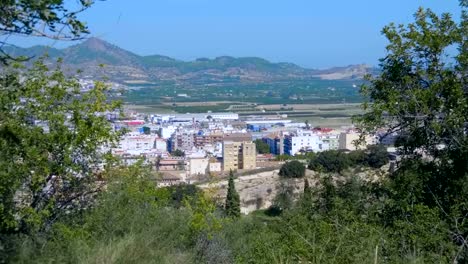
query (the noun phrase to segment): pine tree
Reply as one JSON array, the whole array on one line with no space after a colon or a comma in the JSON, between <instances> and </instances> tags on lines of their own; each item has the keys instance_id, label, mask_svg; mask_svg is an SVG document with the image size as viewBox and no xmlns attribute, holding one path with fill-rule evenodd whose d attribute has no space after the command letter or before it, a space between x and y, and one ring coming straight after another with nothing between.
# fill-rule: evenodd
<instances>
[{"instance_id":1,"label":"pine tree","mask_svg":"<svg viewBox=\"0 0 468 264\"><path fill-rule=\"evenodd\" d=\"M236 218L240 217L240 198L235 188L234 182L234 178L232 170L231 169L229 178L227 194L225 206L225 212L228 217Z\"/></svg>"},{"instance_id":2,"label":"pine tree","mask_svg":"<svg viewBox=\"0 0 468 264\"><path fill-rule=\"evenodd\" d=\"M304 188L304 195L303 193L304 199L311 200L312 198L312 191L310 187L309 183L307 179L305 179Z\"/></svg>"},{"instance_id":3,"label":"pine tree","mask_svg":"<svg viewBox=\"0 0 468 264\"><path fill-rule=\"evenodd\" d=\"M314 207L312 190L307 179L305 179L304 182L304 191L301 197L299 204L300 209L304 215L306 215L310 217L313 213L314 211Z\"/></svg>"}]
</instances>

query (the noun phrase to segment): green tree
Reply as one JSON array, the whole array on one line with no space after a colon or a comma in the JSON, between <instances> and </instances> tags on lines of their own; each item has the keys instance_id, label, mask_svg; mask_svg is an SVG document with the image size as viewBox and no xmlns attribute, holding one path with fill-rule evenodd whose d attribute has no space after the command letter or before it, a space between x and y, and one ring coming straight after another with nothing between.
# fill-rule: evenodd
<instances>
[{"instance_id":1,"label":"green tree","mask_svg":"<svg viewBox=\"0 0 468 264\"><path fill-rule=\"evenodd\" d=\"M321 152L309 161L309 166L308 164L309 169L319 171L332 172L336 172L340 173L349 167L350 163L349 157L345 154L339 151L334 150L325 151Z\"/></svg>"},{"instance_id":2,"label":"green tree","mask_svg":"<svg viewBox=\"0 0 468 264\"><path fill-rule=\"evenodd\" d=\"M145 126L143 126L142 130L143 128L143 133L147 135L151 134L151 131L149 127Z\"/></svg>"},{"instance_id":3,"label":"green tree","mask_svg":"<svg viewBox=\"0 0 468 264\"><path fill-rule=\"evenodd\" d=\"M367 150L368 152L366 161L369 166L373 168L379 168L388 163L389 160L388 153L385 146L381 145L370 145L372 146L368 146Z\"/></svg>"},{"instance_id":4,"label":"green tree","mask_svg":"<svg viewBox=\"0 0 468 264\"><path fill-rule=\"evenodd\" d=\"M270 153L270 148L268 144L264 142L260 139L256 139L254 142L256 146L257 152L260 154L266 154Z\"/></svg>"},{"instance_id":5,"label":"green tree","mask_svg":"<svg viewBox=\"0 0 468 264\"><path fill-rule=\"evenodd\" d=\"M452 160L454 165L458 166L458 175L464 175L468 165L466 152L468 141L467 130L468 118L467 61L467 50L466 46L468 25L465 5L463 9L463 16L459 25L454 22L450 14L443 14L439 17L430 10L419 9L415 15L415 22L410 24L406 27L391 24L383 29L383 33L390 43L387 47L387 56L380 60L381 73L376 77L367 76L371 84L362 86L361 92L370 100L362 105L367 112L357 119L365 132L375 131L376 128L387 127L389 133L397 132L402 135L396 145L402 147L402 152L409 158L420 157L423 152L438 160ZM458 52L453 61L449 61L447 50L453 46L459 47ZM459 160L453 160L455 156L464 157Z\"/></svg>"},{"instance_id":6,"label":"green tree","mask_svg":"<svg viewBox=\"0 0 468 264\"><path fill-rule=\"evenodd\" d=\"M441 219L450 223L452 237L462 237L468 233L468 226L460 224L457 219L466 219L468 199L468 50L468 1L460 1L462 12L460 22L456 23L450 14L446 13L439 16L430 10L420 8L415 15L415 22L405 26L391 24L383 29L383 33L388 40L387 54L380 62L381 73L376 76L368 76L369 83L361 87L361 92L369 100L362 105L366 113L356 119L363 130L364 134L373 132L378 128L386 127L389 133L398 132L400 136L395 144L400 150L403 159L397 171L391 177L389 183L391 197L397 205L387 209L390 215L398 215L403 218L410 214L404 208L422 208L429 211L438 210ZM458 244L463 245L456 257L451 258L453 263L468 259L466 251L466 240L453 239Z\"/></svg>"},{"instance_id":7,"label":"green tree","mask_svg":"<svg viewBox=\"0 0 468 264\"><path fill-rule=\"evenodd\" d=\"M366 166L368 165L367 162L368 157L367 153L363 150L355 150L348 153L348 157L351 164L355 166L357 165Z\"/></svg>"},{"instance_id":8,"label":"green tree","mask_svg":"<svg viewBox=\"0 0 468 264\"><path fill-rule=\"evenodd\" d=\"M50 226L61 214L86 207L94 194L102 187L97 180L97 171L102 165L110 162L109 156L100 149L114 143L118 138L103 115L96 114L119 109L121 103L115 102L109 103L106 98L108 87L98 81L90 92L81 92L78 80L66 77L60 70L59 66L51 71L39 60L30 70L21 72L17 69L10 68L0 78L0 172L0 233L11 232L29 233Z\"/></svg>"},{"instance_id":9,"label":"green tree","mask_svg":"<svg viewBox=\"0 0 468 264\"><path fill-rule=\"evenodd\" d=\"M171 153L172 156L180 157L184 157L185 156L185 152L179 149L177 149L172 152Z\"/></svg>"},{"instance_id":10,"label":"green tree","mask_svg":"<svg viewBox=\"0 0 468 264\"><path fill-rule=\"evenodd\" d=\"M304 179L304 188L303 193L300 199L299 204L304 214L311 215L312 212L313 214L313 205L314 207L313 200L313 195L312 188L310 187L308 179Z\"/></svg>"},{"instance_id":11,"label":"green tree","mask_svg":"<svg viewBox=\"0 0 468 264\"><path fill-rule=\"evenodd\" d=\"M63 0L7 0L1 1L0 10L0 34L5 35L32 36L62 40L74 40L82 38L82 36L89 33L88 29L83 21L78 18L78 14L92 6L95 0L80 0L73 4L67 3ZM9 44L6 39L0 42L0 62L4 64L16 59L11 56L3 49L5 44Z\"/></svg>"},{"instance_id":12,"label":"green tree","mask_svg":"<svg viewBox=\"0 0 468 264\"><path fill-rule=\"evenodd\" d=\"M293 197L294 193L294 186L287 180L282 180L279 185L278 192L275 197L273 201L273 205L269 208L269 212L268 213L273 216L278 215L279 215L285 211L290 209L293 207L294 203Z\"/></svg>"},{"instance_id":13,"label":"green tree","mask_svg":"<svg viewBox=\"0 0 468 264\"><path fill-rule=\"evenodd\" d=\"M225 205L225 214L229 217L235 218L239 218L240 216L240 198L235 188L234 180L234 176L232 171L231 169L228 183L228 187Z\"/></svg>"},{"instance_id":14,"label":"green tree","mask_svg":"<svg viewBox=\"0 0 468 264\"><path fill-rule=\"evenodd\" d=\"M456 193L467 198L462 192L468 175L468 90L468 50L467 46L468 18L466 1L462 1L462 17L458 25L449 14L437 15L430 10L419 9L415 15L415 22L405 27L392 24L384 28L383 33L388 38L387 56L380 61L381 73L377 76L368 78L370 83L362 87L361 91L370 101L362 105L367 112L357 119L366 134L380 127L387 127L389 133L397 132L401 135L396 143L400 148L404 158L408 160L418 160L424 155L429 158L423 162L432 163L432 169L427 174L434 178L425 187L435 199L433 204L440 203L447 211L457 198L452 194ZM450 60L448 50L454 46L459 48L452 61Z\"/></svg>"},{"instance_id":15,"label":"green tree","mask_svg":"<svg viewBox=\"0 0 468 264\"><path fill-rule=\"evenodd\" d=\"M305 175L305 166L300 162L296 160L292 160L294 161L285 162L287 163L283 164L281 168L280 167L279 175L285 178L303 178Z\"/></svg>"}]
</instances>

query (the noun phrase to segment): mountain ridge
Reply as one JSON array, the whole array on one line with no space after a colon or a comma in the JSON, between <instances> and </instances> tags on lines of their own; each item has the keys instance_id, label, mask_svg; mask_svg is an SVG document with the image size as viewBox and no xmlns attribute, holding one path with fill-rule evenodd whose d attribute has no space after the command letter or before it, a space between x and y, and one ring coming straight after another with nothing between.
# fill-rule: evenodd
<instances>
[{"instance_id":1,"label":"mountain ridge","mask_svg":"<svg viewBox=\"0 0 468 264\"><path fill-rule=\"evenodd\" d=\"M238 82L247 83L259 83L289 80L303 80L311 78L316 78L333 80L340 79L360 79L366 74L372 72L373 68L367 65L352 65L321 70L304 68L293 63L285 62L274 63L259 57L243 57L221 56L213 58L200 58L190 61L185 61L158 54L142 56L122 48L98 38L92 37L80 43L61 49L38 45L27 48L23 48L15 46L6 48L8 52L14 56L40 57L41 53L47 52L51 63L59 58L63 59L64 66L71 71L81 70L81 76L89 78L98 78L104 75L116 82L129 82L136 81L153 83L162 82L170 82L178 84L191 83L234 83ZM99 66L105 64L104 68Z\"/></svg>"}]
</instances>

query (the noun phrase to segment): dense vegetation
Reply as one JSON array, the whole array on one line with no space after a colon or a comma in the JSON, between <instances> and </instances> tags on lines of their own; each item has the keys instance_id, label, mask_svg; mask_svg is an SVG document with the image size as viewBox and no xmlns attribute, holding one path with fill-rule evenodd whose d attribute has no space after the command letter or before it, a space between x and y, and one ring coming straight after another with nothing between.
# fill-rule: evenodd
<instances>
[{"instance_id":1,"label":"dense vegetation","mask_svg":"<svg viewBox=\"0 0 468 264\"><path fill-rule=\"evenodd\" d=\"M301 162L296 160L292 160L292 161L287 162L280 167L279 175L285 178L303 178L305 175L305 167Z\"/></svg>"},{"instance_id":2,"label":"dense vegetation","mask_svg":"<svg viewBox=\"0 0 468 264\"><path fill-rule=\"evenodd\" d=\"M306 80L295 80L276 82L261 83L257 84L253 83L231 83L227 82L209 86L196 84L182 86L178 86L174 83L152 84L139 85L130 86L130 90L126 91L123 98L126 102L134 104L151 105L162 102L177 104L169 109L183 113L190 112L207 112L208 110L217 111L226 111L227 105L214 106L209 109L206 107L183 107L183 102L224 101L231 101L247 103L270 104L307 104L330 103L357 103L362 102L362 97L359 93L358 89L353 87L353 85L358 85L363 81L351 80L323 80L316 78ZM175 97L175 92L178 94L187 94L189 97Z\"/></svg>"},{"instance_id":3,"label":"dense vegetation","mask_svg":"<svg viewBox=\"0 0 468 264\"><path fill-rule=\"evenodd\" d=\"M310 157L309 161L308 168L315 171L326 172L335 172L339 173L351 166L352 167L359 166L375 168L379 168L388 163L389 159L386 147L382 145L371 145L365 150L357 150L346 153L335 150L324 151Z\"/></svg>"},{"instance_id":4,"label":"dense vegetation","mask_svg":"<svg viewBox=\"0 0 468 264\"><path fill-rule=\"evenodd\" d=\"M270 149L269 145L262 140L260 139L256 139L254 142L256 146L257 153L262 154L266 154L270 153Z\"/></svg>"},{"instance_id":5,"label":"dense vegetation","mask_svg":"<svg viewBox=\"0 0 468 264\"><path fill-rule=\"evenodd\" d=\"M226 216L234 218L238 218L241 216L240 203L240 197L235 188L234 177L232 170L231 169L229 177L225 206L224 209Z\"/></svg>"},{"instance_id":6,"label":"dense vegetation","mask_svg":"<svg viewBox=\"0 0 468 264\"><path fill-rule=\"evenodd\" d=\"M421 204L410 207L398 207L401 198L391 193L391 183L386 181L379 184L366 183L349 174L342 174L345 179L335 183L326 174L318 179L321 184L306 188L299 199L277 216L269 216L268 212L260 212L234 220L230 218L224 218L223 207L214 205L210 197L200 192L196 195L186 195L183 208L174 203L171 194L172 190L164 188L155 189L152 182L144 177L145 173L141 169L133 168L115 171L108 190L99 196L99 204L91 210L64 218L53 226L49 233L22 239L21 244L15 251L13 261L28 262L32 259L37 263L49 262L52 258L56 261L70 263L109 262L170 263L293 263L308 261L312 263L375 263L430 263L449 263L456 257L459 249L452 241L449 225L443 221L438 210Z\"/></svg>"}]
</instances>

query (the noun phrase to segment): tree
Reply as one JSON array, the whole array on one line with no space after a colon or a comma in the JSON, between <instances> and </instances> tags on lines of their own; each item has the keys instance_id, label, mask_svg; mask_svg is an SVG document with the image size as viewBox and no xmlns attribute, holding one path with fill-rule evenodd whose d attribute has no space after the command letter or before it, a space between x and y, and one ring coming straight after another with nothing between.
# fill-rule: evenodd
<instances>
[{"instance_id":1,"label":"tree","mask_svg":"<svg viewBox=\"0 0 468 264\"><path fill-rule=\"evenodd\" d=\"M260 139L256 139L254 142L256 146L257 152L260 154L266 154L270 153L270 148L268 144L264 142Z\"/></svg>"},{"instance_id":2,"label":"tree","mask_svg":"<svg viewBox=\"0 0 468 264\"><path fill-rule=\"evenodd\" d=\"M48 227L62 214L87 207L94 193L99 191L102 186L96 182L98 169L111 161L106 153L102 151L102 147L111 146L120 136L113 132L110 124L102 113L120 108L120 102L109 103L106 98L108 87L97 81L94 88L88 92L81 92L78 80L65 77L58 67L51 71L39 60L30 70L21 72L17 69L7 68L5 73L0 77L0 134L0 233L13 232L28 233Z\"/></svg>"},{"instance_id":3,"label":"tree","mask_svg":"<svg viewBox=\"0 0 468 264\"><path fill-rule=\"evenodd\" d=\"M304 190L301 199L301 203L300 203L303 208L304 209L309 210L312 205L313 199L313 195L312 190L307 179L304 179Z\"/></svg>"},{"instance_id":4,"label":"tree","mask_svg":"<svg viewBox=\"0 0 468 264\"><path fill-rule=\"evenodd\" d=\"M330 176L326 176L319 181L321 181L322 189L320 196L320 206L321 210L325 213L328 213L333 210L334 205L334 201L337 194L336 189L333 178Z\"/></svg>"},{"instance_id":5,"label":"tree","mask_svg":"<svg viewBox=\"0 0 468 264\"><path fill-rule=\"evenodd\" d=\"M357 119L365 132L371 132L380 127L388 127L388 133L397 132L403 135L397 143L406 156L420 157L422 152L438 159L451 159L454 155L461 156L462 152L466 152L468 141L467 133L468 113L468 63L467 34L468 22L465 5L462 20L458 26L452 19L450 14L444 14L439 17L430 10L419 9L415 16L416 21L406 27L391 24L383 29L383 33L391 43L387 46L387 56L380 60L381 74L375 77L367 76L371 84L362 86L361 91L370 101L362 105L367 112ZM447 50L452 46L458 46L458 52L453 61L449 60ZM461 167L462 171L468 169L466 165Z\"/></svg>"},{"instance_id":6,"label":"tree","mask_svg":"<svg viewBox=\"0 0 468 264\"><path fill-rule=\"evenodd\" d=\"M370 167L375 168L379 168L388 163L389 160L388 153L385 146L381 145L370 145L372 146L368 146L367 163Z\"/></svg>"},{"instance_id":7,"label":"tree","mask_svg":"<svg viewBox=\"0 0 468 264\"><path fill-rule=\"evenodd\" d=\"M190 202L193 204L196 200L199 195L202 195L202 190L198 187L192 184L185 184L183 185L177 185L166 187L166 191L167 189L169 193L170 203L170 205L175 206L173 207L179 208L183 206L185 201Z\"/></svg>"},{"instance_id":8,"label":"tree","mask_svg":"<svg viewBox=\"0 0 468 264\"><path fill-rule=\"evenodd\" d=\"M309 182L306 178L304 181L304 194L311 194L311 189L309 183Z\"/></svg>"},{"instance_id":9,"label":"tree","mask_svg":"<svg viewBox=\"0 0 468 264\"><path fill-rule=\"evenodd\" d=\"M404 161L419 160L423 155L429 158L424 161L432 164L434 169L444 173L431 173L435 186L426 186L439 201L445 201L443 207L450 207L455 198L452 194L457 193L461 195L462 185L468 175L468 51L467 37L468 26L467 3L462 1L462 17L459 24L453 21L450 14L437 15L430 10L419 9L415 15L415 22L405 27L392 24L384 28L383 33L389 41L386 57L380 60L381 73L377 76L368 78L370 83L362 87L361 92L370 100L362 106L367 112L356 119L366 134L380 127L388 127L388 133L398 132L401 136L395 146L400 147ZM448 51L452 46L459 50L451 60Z\"/></svg>"},{"instance_id":10,"label":"tree","mask_svg":"<svg viewBox=\"0 0 468 264\"><path fill-rule=\"evenodd\" d=\"M142 129L143 129L143 133L146 135L152 134L151 133L151 129L149 127L145 126L143 126Z\"/></svg>"},{"instance_id":11,"label":"tree","mask_svg":"<svg viewBox=\"0 0 468 264\"><path fill-rule=\"evenodd\" d=\"M296 160L292 160L294 161L285 162L287 163L283 164L281 168L280 167L279 175L285 178L303 178L305 175L305 166L300 162Z\"/></svg>"},{"instance_id":12,"label":"tree","mask_svg":"<svg viewBox=\"0 0 468 264\"><path fill-rule=\"evenodd\" d=\"M340 173L344 170L348 168L350 164L349 158L343 153L339 151L333 150L325 151L319 153L316 157L311 159L308 166L312 170L330 172L335 172Z\"/></svg>"},{"instance_id":13,"label":"tree","mask_svg":"<svg viewBox=\"0 0 468 264\"><path fill-rule=\"evenodd\" d=\"M415 22L406 26L390 24L382 30L388 41L387 54L380 62L380 73L376 76L368 76L369 83L361 87L361 92L369 101L362 105L366 113L356 119L365 134L383 127L387 128L388 134L396 132L400 135L395 145L400 149L402 160L398 169L392 176L389 182L393 199L399 203L398 209L412 208L415 204L424 208L440 210L440 217L451 224L451 235L460 247L460 253L452 261L458 263L461 256L468 258L466 251L467 240L459 237L466 237L468 227L460 224L458 219L465 219L468 212L468 132L468 2L464 0L461 3L462 15L459 23L455 22L450 14L446 13L439 16L430 10L420 8L415 15Z\"/></svg>"},{"instance_id":14,"label":"tree","mask_svg":"<svg viewBox=\"0 0 468 264\"><path fill-rule=\"evenodd\" d=\"M358 165L365 166L369 165L367 164L368 154L363 150L355 150L348 153L348 157L351 164L355 166Z\"/></svg>"},{"instance_id":15,"label":"tree","mask_svg":"<svg viewBox=\"0 0 468 264\"><path fill-rule=\"evenodd\" d=\"M13 35L42 37L60 40L74 40L82 38L82 36L89 33L88 29L85 24L76 15L92 6L95 0L80 0L75 4L66 4L64 0L7 0L1 2L0 9L0 35ZM4 41L0 41L0 62L4 64L15 59L2 49L5 44L9 44L6 37Z\"/></svg>"},{"instance_id":16,"label":"tree","mask_svg":"<svg viewBox=\"0 0 468 264\"><path fill-rule=\"evenodd\" d=\"M171 153L172 156L180 157L184 157L185 156L185 152L179 149L177 149L172 152Z\"/></svg>"},{"instance_id":17,"label":"tree","mask_svg":"<svg viewBox=\"0 0 468 264\"><path fill-rule=\"evenodd\" d=\"M234 180L234 176L232 171L231 169L228 183L228 187L225 205L225 214L229 217L235 218L239 218L240 216L240 198L235 188Z\"/></svg>"},{"instance_id":18,"label":"tree","mask_svg":"<svg viewBox=\"0 0 468 264\"><path fill-rule=\"evenodd\" d=\"M269 209L267 213L268 214L272 216L276 216L279 215L286 210L288 210L292 208L294 204L293 196L294 194L294 186L287 181L281 181L278 192L273 201L273 204Z\"/></svg>"}]
</instances>

